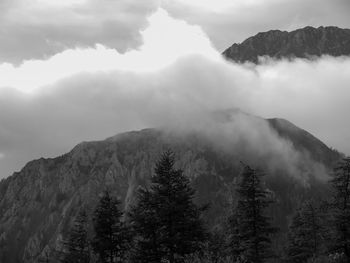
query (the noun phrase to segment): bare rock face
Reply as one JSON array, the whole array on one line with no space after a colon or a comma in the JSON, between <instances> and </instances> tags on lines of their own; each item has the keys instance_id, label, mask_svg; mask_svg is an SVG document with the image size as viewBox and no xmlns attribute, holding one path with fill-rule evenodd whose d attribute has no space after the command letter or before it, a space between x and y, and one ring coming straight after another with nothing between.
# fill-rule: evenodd
<instances>
[{"instance_id":1,"label":"bare rock face","mask_svg":"<svg viewBox=\"0 0 350 263\"><path fill-rule=\"evenodd\" d=\"M239 63L249 62L258 63L260 57L266 56L277 59L286 58L311 58L326 55L335 56L350 55L350 29L343 29L336 27L321 27L317 28L309 27L289 32L276 30L260 33L247 39L240 44L234 44L223 52L224 57Z\"/></svg>"},{"instance_id":2,"label":"bare rock face","mask_svg":"<svg viewBox=\"0 0 350 263\"><path fill-rule=\"evenodd\" d=\"M170 148L174 150L176 157L176 166L184 171L197 191L196 200L199 204L211 204L206 216L209 225L214 226L227 209L228 202L232 197L232 185L241 171L240 156L236 155L234 150L229 153L213 147L212 143L197 134L176 135L151 129L117 135L103 141L80 143L71 152L53 159L41 159L30 162L19 172L0 182L0 262L12 263L23 262L44 262L48 258L53 257L55 251L59 250L73 218L81 207L85 207L91 215L101 193L107 189L122 200L126 210L135 199L135 191L141 186L146 186L153 171L155 163L162 152ZM275 218L282 229L286 228L288 216L303 199L310 195L324 194L325 185L315 179L307 188L295 179L284 174L282 166L278 174L270 174L266 179L266 184L276 197ZM305 151L315 160L322 161L326 166L340 158L339 154L331 150L310 134L283 120L268 120L269 125L293 144L298 151Z\"/></svg>"}]
</instances>

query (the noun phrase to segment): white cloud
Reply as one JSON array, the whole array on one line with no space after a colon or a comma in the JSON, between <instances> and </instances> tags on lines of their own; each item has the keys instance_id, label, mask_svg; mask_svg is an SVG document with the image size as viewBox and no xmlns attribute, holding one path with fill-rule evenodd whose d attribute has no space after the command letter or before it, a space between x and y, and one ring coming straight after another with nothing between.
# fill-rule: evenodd
<instances>
[{"instance_id":1,"label":"white cloud","mask_svg":"<svg viewBox=\"0 0 350 263\"><path fill-rule=\"evenodd\" d=\"M291 30L308 25L316 26L325 25L334 25L342 27L350 27L350 20L349 15L350 5L348 0L265 0L135 0L38 0L1 0L0 5L0 62L6 62L19 64L28 59L42 59L50 57L67 49L93 47L98 43L106 47L116 49L121 53L137 48L143 44L139 32L147 26L147 17L161 7L172 15L189 23L199 25L209 37L213 44L219 51L223 51L234 42L239 42L258 32L274 29Z\"/></svg>"},{"instance_id":2,"label":"white cloud","mask_svg":"<svg viewBox=\"0 0 350 263\"><path fill-rule=\"evenodd\" d=\"M121 55L117 50L108 48L98 43L95 48L77 49L71 49L55 55L46 60L32 60L26 61L18 67L8 63L0 64L0 87L12 87L24 91L30 91L43 86L51 84L61 79L83 72L91 72L118 70L145 71L156 70L171 64L181 57L191 54L201 54L207 56L219 58L219 54L212 48L210 42L198 26L190 26L182 21L177 21L170 18L166 11L159 9L156 13L149 17L149 27L141 32L144 44L137 50L133 50Z\"/></svg>"},{"instance_id":3,"label":"white cloud","mask_svg":"<svg viewBox=\"0 0 350 263\"><path fill-rule=\"evenodd\" d=\"M175 1L167 0L162 0L163 4L167 5L172 4L171 2L189 7L190 8L196 8L203 9L206 11L222 13L232 8L243 8L257 6L262 5L263 3L262 1L258 0L179 0ZM272 3L278 1L285 1L283 0L265 0L264 4L267 4Z\"/></svg>"},{"instance_id":4,"label":"white cloud","mask_svg":"<svg viewBox=\"0 0 350 263\"><path fill-rule=\"evenodd\" d=\"M0 166L0 176L6 176L29 160L43 156L53 156L62 154L81 141L101 139L123 131L160 126L183 130L198 129L206 131L215 138L231 138L231 146L242 140L247 142L248 149L265 158L275 157L283 163L289 160L300 161L300 156L294 152L290 145L277 137L263 124L253 118L238 118L239 125L223 124L216 126L209 116L215 111L238 107L245 111L266 117L283 117L310 131L336 148L350 152L349 126L345 119L350 107L346 98L350 97L348 86L350 82L350 59L325 57L312 62L304 60L286 61L268 61L260 66L243 66L227 62L212 47L209 40L199 28L169 17L165 11L160 10L150 18L150 26L143 31L144 43L139 49L122 54L101 45L95 48L81 49L71 49L44 60L29 61L18 67L3 64L0 69L0 148L6 156L6 162ZM32 94L25 93L32 88Z\"/></svg>"},{"instance_id":5,"label":"white cloud","mask_svg":"<svg viewBox=\"0 0 350 263\"><path fill-rule=\"evenodd\" d=\"M57 7L55 8L62 7L66 7L64 8L71 7L77 5L81 5L86 4L87 0L62 0L58 1L48 0L35 0L36 4L41 5L39 6Z\"/></svg>"},{"instance_id":6,"label":"white cloud","mask_svg":"<svg viewBox=\"0 0 350 263\"><path fill-rule=\"evenodd\" d=\"M293 30L307 26L336 26L350 28L350 2L347 0L274 0L187 0L162 0L163 6L170 14L179 19L183 19L192 24L200 25L209 37L217 49L222 52L234 43L238 43L253 35L258 33L275 29L284 30Z\"/></svg>"},{"instance_id":7,"label":"white cloud","mask_svg":"<svg viewBox=\"0 0 350 263\"><path fill-rule=\"evenodd\" d=\"M147 17L157 9L158 5L158 0L120 0L116 1L110 0L64 0L60 1L50 0L2 0L0 3L0 62L6 62L20 64L23 60L36 59L44 59L70 48L72 49L80 47L94 47L96 43L101 43L107 47L116 49L120 52L124 52L129 49L138 47L141 43L139 31L147 26Z\"/></svg>"}]
</instances>

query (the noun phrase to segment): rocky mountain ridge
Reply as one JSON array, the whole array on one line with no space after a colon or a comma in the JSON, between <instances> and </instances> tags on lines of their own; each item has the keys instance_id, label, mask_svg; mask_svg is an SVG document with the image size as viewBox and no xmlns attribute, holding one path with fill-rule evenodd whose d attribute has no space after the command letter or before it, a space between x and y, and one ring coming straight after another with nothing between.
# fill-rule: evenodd
<instances>
[{"instance_id":1,"label":"rocky mountain ridge","mask_svg":"<svg viewBox=\"0 0 350 263\"><path fill-rule=\"evenodd\" d=\"M265 56L278 59L285 58L289 59L296 58L308 58L319 57L323 55L338 56L346 56L350 55L350 29L343 29L333 26L323 27L323 26L316 28L308 26L304 28L295 30L290 32L277 30L273 30L266 32L262 32L245 40L239 44L235 43L224 51L223 55L227 58L236 62L241 63L250 62L255 63L259 63L259 57L263 57Z\"/></svg>"}]
</instances>

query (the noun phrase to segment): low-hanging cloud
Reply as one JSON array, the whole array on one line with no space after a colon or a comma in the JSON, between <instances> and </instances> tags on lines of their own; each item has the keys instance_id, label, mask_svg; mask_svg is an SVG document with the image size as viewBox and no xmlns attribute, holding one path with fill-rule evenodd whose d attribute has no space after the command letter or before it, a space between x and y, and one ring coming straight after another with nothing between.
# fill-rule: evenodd
<instances>
[{"instance_id":1,"label":"low-hanging cloud","mask_svg":"<svg viewBox=\"0 0 350 263\"><path fill-rule=\"evenodd\" d=\"M268 60L258 66L252 65L238 65L225 60L211 47L210 42L198 28L173 19L164 12L159 11L164 23L178 24L181 29L172 32L177 34L173 39L184 42L181 47L192 46L191 41L197 40L198 50L179 50L177 42L165 45L160 54L173 54L165 61L150 61L151 70L136 70L115 67L102 70L95 69L83 72L77 72L72 76L67 76L59 80L53 78L51 84L35 88L29 93L19 87L13 88L9 86L0 88L0 151L5 155L0 161L0 176L6 176L29 160L43 156L48 157L62 154L81 141L101 139L120 132L149 127L160 127L168 130L185 131L202 131L219 144L237 148L240 144L245 143L246 151L255 153L255 158L264 158L269 160L270 169L274 169L278 161L293 171L302 158L289 142L281 139L260 119L243 114L234 114L231 121L217 122L212 113L234 108L256 115L266 117L283 117L310 131L330 145L344 151L350 151L347 134L350 129L349 124L345 121L349 106L346 100L349 94L348 84L350 80L350 59L325 57L312 61L299 59L292 61L280 61ZM165 32L158 36L152 29L154 25L150 22L150 31L155 33L154 37L147 40L144 45L152 46L152 40L159 48ZM147 55L157 56L157 50L151 50ZM188 38L181 38L182 34L187 34ZM131 56L127 53L120 57ZM146 51L141 47L139 52Z\"/></svg>"}]
</instances>

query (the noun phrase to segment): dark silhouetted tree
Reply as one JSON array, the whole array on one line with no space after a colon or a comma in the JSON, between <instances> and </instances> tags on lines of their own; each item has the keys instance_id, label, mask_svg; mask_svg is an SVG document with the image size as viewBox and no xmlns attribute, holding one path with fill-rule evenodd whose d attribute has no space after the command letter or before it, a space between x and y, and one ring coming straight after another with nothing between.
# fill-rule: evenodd
<instances>
[{"instance_id":1,"label":"dark silhouetted tree","mask_svg":"<svg viewBox=\"0 0 350 263\"><path fill-rule=\"evenodd\" d=\"M208 242L207 241L206 251L207 257L210 261L212 263L218 263L223 262L223 261L228 259L229 256L227 252L227 246L226 233L223 233L223 229L216 228L211 231Z\"/></svg>"},{"instance_id":2,"label":"dark silhouetted tree","mask_svg":"<svg viewBox=\"0 0 350 263\"><path fill-rule=\"evenodd\" d=\"M90 262L90 253L87 228L88 230L88 221L87 216L85 210L80 210L74 221L72 228L70 229L68 239L64 243L64 251L62 259L62 262L67 263L85 263Z\"/></svg>"},{"instance_id":3,"label":"dark silhouetted tree","mask_svg":"<svg viewBox=\"0 0 350 263\"><path fill-rule=\"evenodd\" d=\"M241 217L238 214L239 211L236 210L236 207L232 212L228 219L228 225L229 229L228 234L228 248L230 255L231 253L232 258L238 261L242 255L243 249L241 246L240 234L239 221Z\"/></svg>"},{"instance_id":4,"label":"dark silhouetted tree","mask_svg":"<svg viewBox=\"0 0 350 263\"><path fill-rule=\"evenodd\" d=\"M131 208L129 213L129 217L132 222L132 230L136 233L135 242L136 246L133 247L132 258L130 259L134 262L145 263L152 263L161 262L161 259L165 257L165 252L161 248L161 241L159 229L159 219L156 213L156 207L158 202L152 194L148 190L141 188L138 192L138 200L137 205Z\"/></svg>"},{"instance_id":5,"label":"dark silhouetted tree","mask_svg":"<svg viewBox=\"0 0 350 263\"><path fill-rule=\"evenodd\" d=\"M132 210L131 217L136 233L137 249L136 253L141 253L135 258L142 258L142 256L146 256L152 260L147 262L183 262L185 256L199 251L205 241L207 236L201 217L202 208L196 206L193 201L195 191L191 188L189 180L181 170L174 169L174 157L172 152L169 151L164 153L156 165L154 174L151 179L151 185L149 191L145 190L139 191L138 203ZM146 252L145 248L150 248Z\"/></svg>"},{"instance_id":6,"label":"dark silhouetted tree","mask_svg":"<svg viewBox=\"0 0 350 263\"><path fill-rule=\"evenodd\" d=\"M310 259L315 259L321 254L324 240L324 231L322 217L321 219L322 214L317 206L311 202L308 202L300 208L295 215L289 228L288 239L288 246L287 253L289 262L301 263L306 262Z\"/></svg>"},{"instance_id":7,"label":"dark silhouetted tree","mask_svg":"<svg viewBox=\"0 0 350 263\"><path fill-rule=\"evenodd\" d=\"M106 191L100 199L98 204L94 212L93 223L95 234L92 243L93 250L99 257L102 262L114 263L115 262L124 262L130 239L128 227L122 219L123 213L119 209L120 201L112 196Z\"/></svg>"},{"instance_id":8,"label":"dark silhouetted tree","mask_svg":"<svg viewBox=\"0 0 350 263\"><path fill-rule=\"evenodd\" d=\"M335 248L338 252L343 253L347 260L347 262L350 262L350 156L342 160L337 166L334 170L333 177L331 181L334 191L334 200L333 207L334 211L333 214L335 223L336 231L336 240L334 240Z\"/></svg>"},{"instance_id":9,"label":"dark silhouetted tree","mask_svg":"<svg viewBox=\"0 0 350 263\"><path fill-rule=\"evenodd\" d=\"M272 203L270 194L263 186L261 182L262 173L260 173L246 165L245 165L240 182L237 189L238 199L231 221L232 226L231 241L233 253L233 257L240 261L256 263L266 262L267 259L273 257L273 253L271 249L271 236L276 232L276 228L271 226L271 220L266 214L266 208Z\"/></svg>"}]
</instances>

